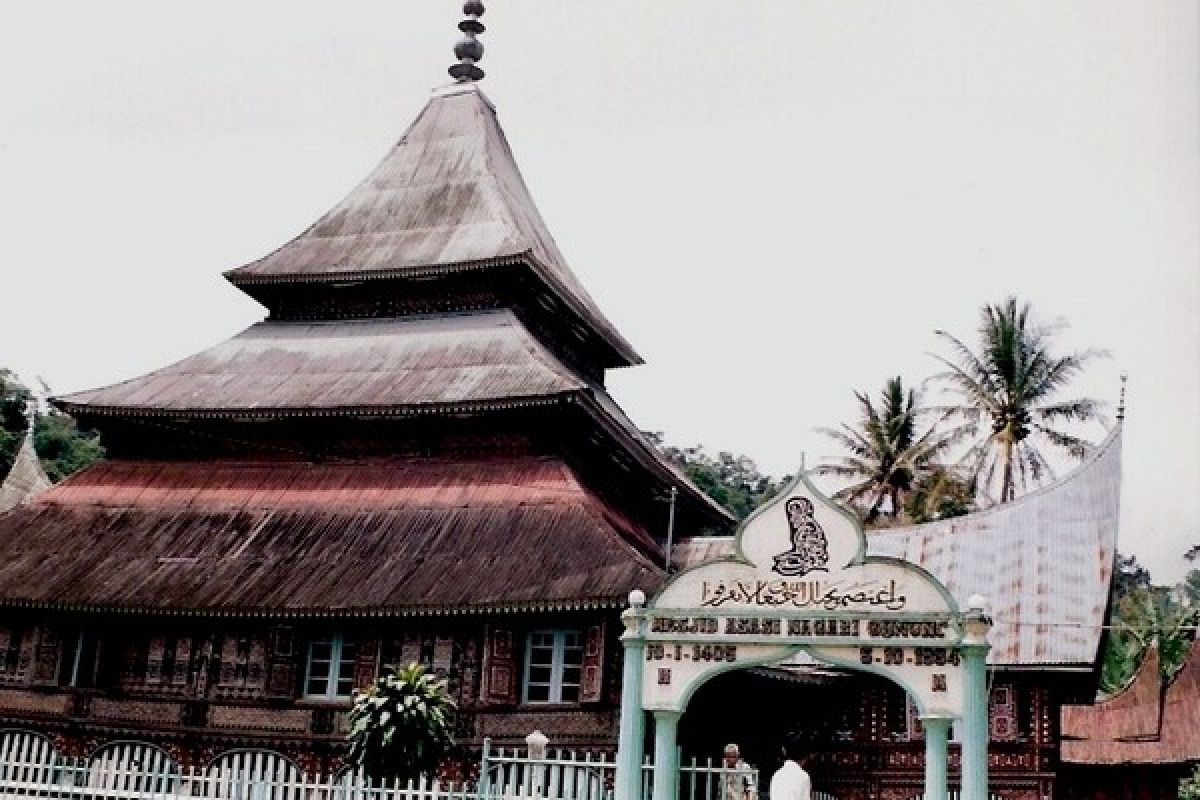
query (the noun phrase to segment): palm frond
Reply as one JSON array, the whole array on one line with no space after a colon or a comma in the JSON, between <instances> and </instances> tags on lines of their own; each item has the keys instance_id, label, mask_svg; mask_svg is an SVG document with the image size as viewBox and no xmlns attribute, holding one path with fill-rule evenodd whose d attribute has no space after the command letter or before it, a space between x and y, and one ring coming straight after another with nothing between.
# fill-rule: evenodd
<instances>
[{"instance_id":1,"label":"palm frond","mask_svg":"<svg viewBox=\"0 0 1200 800\"><path fill-rule=\"evenodd\" d=\"M1082 460L1091 452L1094 447L1091 443L1079 437L1040 424L1034 423L1033 428L1048 441L1055 446L1064 449L1074 458Z\"/></svg>"}]
</instances>

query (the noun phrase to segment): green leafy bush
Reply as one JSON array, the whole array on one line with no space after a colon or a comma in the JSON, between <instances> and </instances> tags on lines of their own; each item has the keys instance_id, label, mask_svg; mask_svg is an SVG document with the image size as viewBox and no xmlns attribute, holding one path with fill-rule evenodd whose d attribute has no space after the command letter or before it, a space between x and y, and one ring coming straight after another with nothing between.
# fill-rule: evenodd
<instances>
[{"instance_id":1,"label":"green leafy bush","mask_svg":"<svg viewBox=\"0 0 1200 800\"><path fill-rule=\"evenodd\" d=\"M452 716L456 706L447 693L447 682L427 673L420 665L413 663L382 676L370 687L356 693L350 716L350 763L363 769L368 778L383 781L414 780L424 773L432 773L454 744L451 734Z\"/></svg>"}]
</instances>

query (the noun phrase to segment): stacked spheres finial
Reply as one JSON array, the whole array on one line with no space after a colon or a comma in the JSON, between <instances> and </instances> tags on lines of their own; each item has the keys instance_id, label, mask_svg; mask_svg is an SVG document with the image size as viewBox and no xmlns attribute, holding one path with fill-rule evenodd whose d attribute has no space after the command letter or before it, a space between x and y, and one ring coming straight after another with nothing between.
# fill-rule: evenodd
<instances>
[{"instance_id":1,"label":"stacked spheres finial","mask_svg":"<svg viewBox=\"0 0 1200 800\"><path fill-rule=\"evenodd\" d=\"M479 19L485 12L484 4L479 0L467 0L463 6L463 12L466 17L457 25L464 35L455 45L454 54L460 61L448 69L449 75L459 82L481 81L486 73L476 65L483 57L484 49L483 44L476 39L477 35L484 32L485 28Z\"/></svg>"}]
</instances>

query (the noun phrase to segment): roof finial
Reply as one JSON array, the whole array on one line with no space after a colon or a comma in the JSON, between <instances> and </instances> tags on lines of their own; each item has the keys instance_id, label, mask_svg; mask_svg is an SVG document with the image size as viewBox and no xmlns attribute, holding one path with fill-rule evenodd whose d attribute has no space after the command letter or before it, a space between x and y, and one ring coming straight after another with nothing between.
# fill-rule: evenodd
<instances>
[{"instance_id":1,"label":"roof finial","mask_svg":"<svg viewBox=\"0 0 1200 800\"><path fill-rule=\"evenodd\" d=\"M483 57L484 47L475 37L485 31L485 26L478 20L485 12L484 4L479 0L466 0L463 6L463 13L467 16L457 25L465 36L454 45L454 54L460 61L448 69L450 76L460 83L482 80L486 73L476 65Z\"/></svg>"},{"instance_id":2,"label":"roof finial","mask_svg":"<svg viewBox=\"0 0 1200 800\"><path fill-rule=\"evenodd\" d=\"M1122 372L1120 376L1121 385L1118 405L1116 417L1118 422L1123 421L1125 416L1126 398L1126 387L1128 376L1128 372Z\"/></svg>"}]
</instances>

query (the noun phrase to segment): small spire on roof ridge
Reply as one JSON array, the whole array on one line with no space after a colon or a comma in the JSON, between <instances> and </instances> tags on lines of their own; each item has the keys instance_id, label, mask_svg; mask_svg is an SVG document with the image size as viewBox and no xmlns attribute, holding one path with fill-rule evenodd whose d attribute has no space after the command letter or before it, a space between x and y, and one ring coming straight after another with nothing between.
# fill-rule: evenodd
<instances>
[{"instance_id":1,"label":"small spire on roof ridge","mask_svg":"<svg viewBox=\"0 0 1200 800\"><path fill-rule=\"evenodd\" d=\"M484 45L475 38L486 30L479 19L485 12L484 4L479 0L467 0L463 6L463 12L466 18L461 21L458 26L465 36L454 45L454 54L460 61L448 69L449 74L458 82L463 83L482 80L485 75L484 71L476 65L483 58Z\"/></svg>"},{"instance_id":2,"label":"small spire on roof ridge","mask_svg":"<svg viewBox=\"0 0 1200 800\"><path fill-rule=\"evenodd\" d=\"M1123 421L1125 416L1126 402L1126 387L1128 376L1128 372L1122 372L1120 376L1121 385L1116 417L1118 422Z\"/></svg>"}]
</instances>

